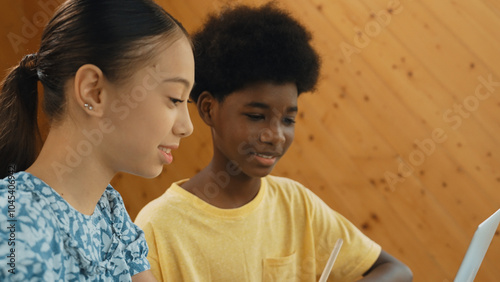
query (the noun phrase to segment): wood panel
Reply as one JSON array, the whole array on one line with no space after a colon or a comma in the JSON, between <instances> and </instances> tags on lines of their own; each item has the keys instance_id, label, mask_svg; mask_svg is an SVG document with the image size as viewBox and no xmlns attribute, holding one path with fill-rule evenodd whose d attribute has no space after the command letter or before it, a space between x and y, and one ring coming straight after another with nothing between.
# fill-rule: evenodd
<instances>
[{"instance_id":1,"label":"wood panel","mask_svg":"<svg viewBox=\"0 0 500 282\"><path fill-rule=\"evenodd\" d=\"M368 235L411 267L416 281L452 281L477 225L500 207L500 113L500 4L493 0L394 1L388 0L282 0L277 3L288 10L313 32L315 46L322 56L323 64L318 91L299 97L300 110L294 143L273 174L291 177L305 184L328 204L351 220ZM162 194L171 182L192 176L209 162L212 151L209 130L200 120L194 108L190 106L195 131L174 154L175 161L156 179L145 179L120 173L111 182L122 194L132 219L146 203ZM21 35L37 12L44 11L37 1L2 1L0 12L0 37L6 39L0 41L0 66L4 70L18 62L24 54L36 51L41 29L25 36L17 51L7 38L10 33ZM243 3L255 5L266 2L260 0L216 1L186 0L182 1L156 0L191 32L199 28L208 12L219 12L225 5ZM496 281L500 274L500 237L498 231L475 281Z\"/></svg>"}]
</instances>

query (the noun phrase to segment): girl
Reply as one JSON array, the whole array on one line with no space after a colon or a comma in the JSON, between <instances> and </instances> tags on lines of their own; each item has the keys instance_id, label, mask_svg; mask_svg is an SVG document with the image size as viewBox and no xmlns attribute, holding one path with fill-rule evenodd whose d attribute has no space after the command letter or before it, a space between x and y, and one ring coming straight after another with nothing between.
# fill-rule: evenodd
<instances>
[{"instance_id":1,"label":"girl","mask_svg":"<svg viewBox=\"0 0 500 282\"><path fill-rule=\"evenodd\" d=\"M116 172L122 171L146 177L155 177L162 171L163 165L172 162L171 151L178 147L180 139L191 134L192 126L188 113L186 102L194 82L194 61L191 45L183 26L151 0L69 0L60 7L44 30L39 52L24 57L18 66L12 69L3 83L0 98L0 173L3 178L0 182L0 233L3 237L0 244L0 281L48 281L97 280L134 281L153 279L146 256L148 251L143 232L133 224L125 209L121 195L108 184ZM42 83L44 90L43 109L52 127L37 157L37 80Z\"/></svg>"}]
</instances>

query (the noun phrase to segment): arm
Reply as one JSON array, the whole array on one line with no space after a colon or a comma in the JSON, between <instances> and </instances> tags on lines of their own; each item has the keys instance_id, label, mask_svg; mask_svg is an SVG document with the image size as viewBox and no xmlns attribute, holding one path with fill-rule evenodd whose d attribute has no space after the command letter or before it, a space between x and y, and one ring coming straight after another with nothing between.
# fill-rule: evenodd
<instances>
[{"instance_id":1,"label":"arm","mask_svg":"<svg viewBox=\"0 0 500 282\"><path fill-rule=\"evenodd\" d=\"M376 261L373 265L367 272L363 274L363 278L360 281L413 281L413 275L410 269L404 264L383 250Z\"/></svg>"},{"instance_id":2,"label":"arm","mask_svg":"<svg viewBox=\"0 0 500 282\"><path fill-rule=\"evenodd\" d=\"M152 270L148 270L141 272L133 276L132 277L132 282L155 282L157 281L152 272L150 271Z\"/></svg>"},{"instance_id":3,"label":"arm","mask_svg":"<svg viewBox=\"0 0 500 282\"><path fill-rule=\"evenodd\" d=\"M154 230L150 221L145 223L141 220L143 215L140 213L136 219L136 222L143 230L149 249L147 257L151 267L148 271L152 276L157 279L152 281L163 281L167 279L162 275L162 270L159 261L157 243Z\"/></svg>"}]
</instances>

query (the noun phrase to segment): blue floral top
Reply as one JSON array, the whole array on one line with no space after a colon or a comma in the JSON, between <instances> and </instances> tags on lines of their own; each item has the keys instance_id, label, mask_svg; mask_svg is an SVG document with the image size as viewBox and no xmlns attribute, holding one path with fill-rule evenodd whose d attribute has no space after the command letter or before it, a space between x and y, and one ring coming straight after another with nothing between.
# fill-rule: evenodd
<instances>
[{"instance_id":1,"label":"blue floral top","mask_svg":"<svg viewBox=\"0 0 500 282\"><path fill-rule=\"evenodd\" d=\"M151 268L146 258L148 250L143 231L132 222L126 210L120 194L110 186L107 187L91 216L82 214L69 205L61 196L41 180L26 172L18 172L0 180L0 281L131 281L131 276Z\"/></svg>"}]
</instances>

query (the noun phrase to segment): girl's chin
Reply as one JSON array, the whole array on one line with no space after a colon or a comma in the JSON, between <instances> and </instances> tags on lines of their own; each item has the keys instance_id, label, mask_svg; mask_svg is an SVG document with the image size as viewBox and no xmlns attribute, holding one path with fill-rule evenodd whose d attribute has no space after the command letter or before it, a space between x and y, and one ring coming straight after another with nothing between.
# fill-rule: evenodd
<instances>
[{"instance_id":1,"label":"girl's chin","mask_svg":"<svg viewBox=\"0 0 500 282\"><path fill-rule=\"evenodd\" d=\"M150 179L154 178L158 176L162 173L163 169L163 165L161 165L159 166L152 167L148 170L145 170L143 169L139 171L132 172L128 172L130 173L137 176L145 178Z\"/></svg>"}]
</instances>

